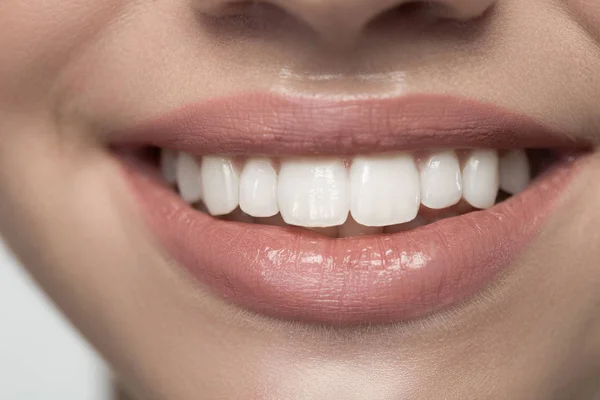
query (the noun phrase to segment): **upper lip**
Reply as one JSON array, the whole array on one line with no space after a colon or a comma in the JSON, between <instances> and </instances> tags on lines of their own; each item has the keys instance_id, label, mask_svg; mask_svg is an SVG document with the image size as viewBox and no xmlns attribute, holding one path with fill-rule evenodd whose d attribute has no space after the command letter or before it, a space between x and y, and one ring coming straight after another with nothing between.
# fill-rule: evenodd
<instances>
[{"instance_id":1,"label":"upper lip","mask_svg":"<svg viewBox=\"0 0 600 400\"><path fill-rule=\"evenodd\" d=\"M243 155L252 154L283 155L348 155L434 148L531 148L581 147L587 145L574 136L557 131L530 117L497 107L468 99L437 95L410 95L399 98L339 101L314 98L281 96L276 94L247 94L212 100L184 107L154 120L140 123L133 128L114 136L121 143L150 145L184 151L198 155L209 154Z\"/></svg>"}]
</instances>

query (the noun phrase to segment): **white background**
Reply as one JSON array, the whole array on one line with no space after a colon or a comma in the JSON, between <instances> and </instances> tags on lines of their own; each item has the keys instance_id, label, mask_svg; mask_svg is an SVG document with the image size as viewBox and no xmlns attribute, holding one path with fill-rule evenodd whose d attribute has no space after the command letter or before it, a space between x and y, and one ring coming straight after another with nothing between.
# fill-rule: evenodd
<instances>
[{"instance_id":1,"label":"white background","mask_svg":"<svg viewBox=\"0 0 600 400\"><path fill-rule=\"evenodd\" d=\"M0 242L0 400L112 400L109 372L105 364L73 329L24 271L17 264Z\"/></svg>"}]
</instances>

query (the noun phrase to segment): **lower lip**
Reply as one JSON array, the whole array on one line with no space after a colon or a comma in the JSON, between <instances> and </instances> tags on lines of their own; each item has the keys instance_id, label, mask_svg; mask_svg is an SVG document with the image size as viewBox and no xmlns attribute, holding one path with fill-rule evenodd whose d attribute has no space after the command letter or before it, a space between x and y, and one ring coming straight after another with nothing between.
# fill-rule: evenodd
<instances>
[{"instance_id":1,"label":"lower lip","mask_svg":"<svg viewBox=\"0 0 600 400\"><path fill-rule=\"evenodd\" d=\"M195 279L226 300L240 307L269 317L311 323L343 325L398 322L421 317L452 306L473 296L510 265L535 237L578 168L579 162L561 162L522 193L488 210L471 213L445 220L407 232L395 234L341 239L330 239L296 229L221 221L195 210L185 203L171 190L154 179L127 167L126 174L143 209L151 230L174 259L188 270Z\"/></svg>"}]
</instances>

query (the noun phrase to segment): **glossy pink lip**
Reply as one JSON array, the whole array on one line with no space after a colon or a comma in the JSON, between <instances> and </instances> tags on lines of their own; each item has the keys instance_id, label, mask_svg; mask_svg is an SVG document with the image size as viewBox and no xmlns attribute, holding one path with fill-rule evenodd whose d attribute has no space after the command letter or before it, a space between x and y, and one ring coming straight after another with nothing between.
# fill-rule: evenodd
<instances>
[{"instance_id":1,"label":"glossy pink lip","mask_svg":"<svg viewBox=\"0 0 600 400\"><path fill-rule=\"evenodd\" d=\"M519 254L535 236L575 171L577 164L561 163L521 194L489 210L467 214L404 233L345 239L331 239L291 229L220 221L199 212L182 202L176 194L155 180L129 168L127 174L155 235L175 259L199 281L220 296L241 307L267 316L314 323L347 324L394 322L419 317L458 303L477 293ZM343 154L446 147L542 147L573 146L573 141L526 117L470 101L438 96L417 96L375 101L335 102L284 98L271 95L251 95L218 100L187 108L119 134L121 142L153 144L200 154Z\"/></svg>"}]
</instances>

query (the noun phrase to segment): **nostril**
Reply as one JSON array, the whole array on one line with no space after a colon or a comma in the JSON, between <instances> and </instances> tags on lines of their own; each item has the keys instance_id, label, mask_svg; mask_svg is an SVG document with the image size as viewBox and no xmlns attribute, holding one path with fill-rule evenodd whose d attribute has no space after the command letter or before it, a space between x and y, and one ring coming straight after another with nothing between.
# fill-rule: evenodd
<instances>
[{"instance_id":1,"label":"nostril","mask_svg":"<svg viewBox=\"0 0 600 400\"><path fill-rule=\"evenodd\" d=\"M490 7L482 12L467 15L458 13L465 11L457 8L455 3L451 3L450 0L444 1L427 0L425 1L409 1L384 10L369 21L365 28L371 33L379 36L392 37L396 40L422 40L425 35L434 36L439 38L445 35L455 37L469 38L481 30L485 23L490 20L489 16L493 7Z\"/></svg>"},{"instance_id":2,"label":"nostril","mask_svg":"<svg viewBox=\"0 0 600 400\"><path fill-rule=\"evenodd\" d=\"M204 26L213 30L219 33L224 33L241 35L273 33L278 30L285 28L294 26L298 22L285 9L273 3L265 1L236 1L232 2L225 2L217 7L204 9L197 14L201 19Z\"/></svg>"},{"instance_id":3,"label":"nostril","mask_svg":"<svg viewBox=\"0 0 600 400\"><path fill-rule=\"evenodd\" d=\"M428 12L433 5L430 1L423 1L415 0L400 4L392 8L381 13L383 15L387 14L394 15L406 15L413 16L417 14L422 14Z\"/></svg>"},{"instance_id":4,"label":"nostril","mask_svg":"<svg viewBox=\"0 0 600 400\"><path fill-rule=\"evenodd\" d=\"M220 32L226 32L245 35L269 33L271 39L279 40L302 37L305 42L314 45L316 39L323 43L345 49L355 45L370 28L378 34L387 34L415 33L420 35L426 30L437 27L439 21L441 27L456 26L455 22L464 22L477 19L494 4L495 0L309 0L261 0L257 1L207 0L198 0L200 4L198 9L210 28L215 28ZM459 26L477 24L460 24ZM443 22L454 22L449 25Z\"/></svg>"},{"instance_id":5,"label":"nostril","mask_svg":"<svg viewBox=\"0 0 600 400\"><path fill-rule=\"evenodd\" d=\"M372 29L377 29L389 27L396 27L409 24L413 25L425 22L452 21L455 22L465 22L472 19L477 19L487 14L493 7L485 1L467 3L472 3L478 5L470 7L464 6L458 7L458 2L454 2L450 0L439 1L433 0L414 0L412 1L406 1L384 10L377 15L368 23L368 27Z\"/></svg>"},{"instance_id":6,"label":"nostril","mask_svg":"<svg viewBox=\"0 0 600 400\"><path fill-rule=\"evenodd\" d=\"M390 27L396 27L409 23L422 22L428 20L437 20L442 13L440 5L431 1L410 1L392 7L383 11L374 17L368 24L368 29L380 29Z\"/></svg>"}]
</instances>

